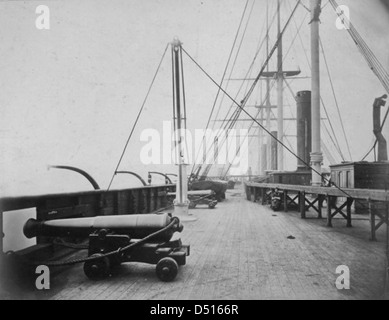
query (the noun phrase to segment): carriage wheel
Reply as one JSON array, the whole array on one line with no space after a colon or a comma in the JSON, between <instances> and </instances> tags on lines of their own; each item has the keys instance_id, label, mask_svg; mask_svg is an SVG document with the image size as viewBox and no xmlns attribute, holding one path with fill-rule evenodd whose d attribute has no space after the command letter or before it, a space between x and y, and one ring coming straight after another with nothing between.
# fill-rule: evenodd
<instances>
[{"instance_id":1,"label":"carriage wheel","mask_svg":"<svg viewBox=\"0 0 389 320\"><path fill-rule=\"evenodd\" d=\"M195 202L191 201L189 205L189 209L195 209L197 205Z\"/></svg>"},{"instance_id":2,"label":"carriage wheel","mask_svg":"<svg viewBox=\"0 0 389 320\"><path fill-rule=\"evenodd\" d=\"M95 281L98 280L102 280L106 278L110 275L111 266L110 262L108 258L104 257L100 254L95 254L90 257L103 257L100 259L85 262L84 267L84 272L86 276L90 279Z\"/></svg>"},{"instance_id":3,"label":"carriage wheel","mask_svg":"<svg viewBox=\"0 0 389 320\"><path fill-rule=\"evenodd\" d=\"M156 267L156 273L159 279L164 282L169 282L173 281L176 277L178 273L178 265L176 261L174 259L170 258L162 258L158 263Z\"/></svg>"},{"instance_id":4,"label":"carriage wheel","mask_svg":"<svg viewBox=\"0 0 389 320\"><path fill-rule=\"evenodd\" d=\"M209 208L212 209L214 209L216 207L216 203L212 202L209 204Z\"/></svg>"}]
</instances>

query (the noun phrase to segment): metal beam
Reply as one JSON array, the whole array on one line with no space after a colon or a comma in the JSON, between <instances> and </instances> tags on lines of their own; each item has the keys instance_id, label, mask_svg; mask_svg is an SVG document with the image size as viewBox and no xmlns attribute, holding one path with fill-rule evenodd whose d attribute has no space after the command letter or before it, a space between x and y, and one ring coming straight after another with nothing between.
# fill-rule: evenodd
<instances>
[{"instance_id":1,"label":"metal beam","mask_svg":"<svg viewBox=\"0 0 389 320\"><path fill-rule=\"evenodd\" d=\"M253 122L253 120L251 119L239 119L234 122ZM298 119L294 118L284 118L284 121L295 121ZM227 120L213 120L213 122L230 122ZM276 118L272 118L272 119L269 120L271 121L277 121L277 119ZM321 120L327 120L327 118L321 118Z\"/></svg>"},{"instance_id":2,"label":"metal beam","mask_svg":"<svg viewBox=\"0 0 389 320\"><path fill-rule=\"evenodd\" d=\"M256 105L258 106L245 106L245 108L249 108L264 109L275 109L278 107L274 105L272 106L260 105L262 106Z\"/></svg>"},{"instance_id":3,"label":"metal beam","mask_svg":"<svg viewBox=\"0 0 389 320\"><path fill-rule=\"evenodd\" d=\"M291 79L306 79L311 77L297 77L300 73L301 75L301 70L297 70L293 71L282 71L283 76L288 78ZM268 72L264 71L260 80L265 80L269 79L276 78L279 73L280 72L274 71L270 71ZM254 81L257 79L253 78L241 78L243 79L236 78L228 79L228 80L233 81Z\"/></svg>"}]
</instances>

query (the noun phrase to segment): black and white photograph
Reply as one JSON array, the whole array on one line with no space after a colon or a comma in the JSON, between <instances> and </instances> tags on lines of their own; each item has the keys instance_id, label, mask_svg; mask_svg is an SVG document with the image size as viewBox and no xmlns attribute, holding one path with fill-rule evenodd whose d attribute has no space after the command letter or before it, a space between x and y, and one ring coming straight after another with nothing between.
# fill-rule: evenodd
<instances>
[{"instance_id":1,"label":"black and white photograph","mask_svg":"<svg viewBox=\"0 0 389 320\"><path fill-rule=\"evenodd\" d=\"M252 301L275 300L389 300L389 0L0 0L0 300L120 300L146 302L137 306L142 317L194 318L202 316L244 318L256 308Z\"/></svg>"}]
</instances>

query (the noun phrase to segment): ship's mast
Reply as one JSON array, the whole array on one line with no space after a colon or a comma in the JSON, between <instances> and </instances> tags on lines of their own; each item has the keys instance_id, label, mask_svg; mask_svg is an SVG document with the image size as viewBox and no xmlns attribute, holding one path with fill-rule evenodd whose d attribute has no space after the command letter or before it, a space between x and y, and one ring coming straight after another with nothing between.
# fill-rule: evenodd
<instances>
[{"instance_id":1,"label":"ship's mast","mask_svg":"<svg viewBox=\"0 0 389 320\"><path fill-rule=\"evenodd\" d=\"M266 93L267 97L266 102L266 127L269 133L270 131L271 133L271 110L270 83L270 79L271 78L267 77L266 82ZM271 161L272 157L271 156L271 138L269 135L267 139L267 144L266 146L267 150L266 155L267 153L267 170L271 170L271 165L272 167ZM270 52L269 45L270 40L269 35L269 0L267 0L267 30L266 39L267 55L268 57ZM269 64L267 64L267 72L269 73L270 69L269 68Z\"/></svg>"},{"instance_id":2,"label":"ship's mast","mask_svg":"<svg viewBox=\"0 0 389 320\"><path fill-rule=\"evenodd\" d=\"M178 176L176 192L176 198L174 203L175 207L175 215L179 217L183 222L188 216L189 205L188 196L188 188L187 165L184 160L185 150L185 144L183 143L183 139L186 130L185 125L186 121L185 106L182 105L183 101L183 89L181 75L182 77L182 60L181 62L182 54L181 55L182 45L180 41L176 39L172 44L173 66L173 87L174 94L173 98L175 118L176 152L176 159L178 166Z\"/></svg>"},{"instance_id":3,"label":"ship's mast","mask_svg":"<svg viewBox=\"0 0 389 320\"><path fill-rule=\"evenodd\" d=\"M277 101L278 109L277 118L278 138L281 143L278 144L278 163L277 168L280 172L284 170L284 152L282 143L284 142L284 127L283 92L284 79L283 68L283 40L281 37L281 4L280 0L278 0L277 6L278 26L278 37L280 40L278 47L278 53L277 72L278 70L277 79L278 86L277 89Z\"/></svg>"},{"instance_id":4,"label":"ship's mast","mask_svg":"<svg viewBox=\"0 0 389 320\"><path fill-rule=\"evenodd\" d=\"M321 149L321 130L320 121L321 117L320 112L320 54L319 47L320 49L320 33L319 35L320 27L321 0L311 0L311 53L312 75L312 143L311 164L314 170L312 172L312 186L321 186L322 182L321 172L322 168L323 156Z\"/></svg>"},{"instance_id":5,"label":"ship's mast","mask_svg":"<svg viewBox=\"0 0 389 320\"><path fill-rule=\"evenodd\" d=\"M271 170L272 166L271 161L271 139L268 135L265 139L263 128L259 128L259 164L258 172L260 176L265 175L267 170ZM260 108L260 117L259 122L266 127L269 132L271 131L271 101L270 78L268 75L266 78L266 99L264 105L257 106ZM269 0L267 0L266 19L266 55L269 56ZM269 74L269 63L266 68L266 73ZM261 97L261 101L263 101L263 97Z\"/></svg>"},{"instance_id":6,"label":"ship's mast","mask_svg":"<svg viewBox=\"0 0 389 320\"><path fill-rule=\"evenodd\" d=\"M260 175L260 176L264 175L264 171L266 170L265 163L266 165L266 159L264 149L266 145L265 142L264 132L260 126L258 136L259 146L258 151L259 149L258 157L259 155L258 168L258 175ZM264 110L265 109L261 108L259 114L260 117L258 121L259 121L262 126L264 123ZM262 102L262 97L261 100Z\"/></svg>"}]
</instances>

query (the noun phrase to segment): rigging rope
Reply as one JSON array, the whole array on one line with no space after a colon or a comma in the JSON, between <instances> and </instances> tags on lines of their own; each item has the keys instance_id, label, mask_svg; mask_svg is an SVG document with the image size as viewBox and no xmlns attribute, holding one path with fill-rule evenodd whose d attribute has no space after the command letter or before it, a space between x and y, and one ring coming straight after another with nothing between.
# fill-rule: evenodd
<instances>
[{"instance_id":1,"label":"rigging rope","mask_svg":"<svg viewBox=\"0 0 389 320\"><path fill-rule=\"evenodd\" d=\"M307 12L311 12L310 8L308 8L302 1L301 4L307 11Z\"/></svg>"},{"instance_id":2,"label":"rigging rope","mask_svg":"<svg viewBox=\"0 0 389 320\"><path fill-rule=\"evenodd\" d=\"M244 137L244 139L241 145L239 146L237 151L233 159L229 164L227 170L225 170L223 166L223 172L225 171L225 174L224 174L222 178L225 179L231 167L239 153L240 153L242 145L245 142L249 135L255 123L256 122L252 121L250 126L248 130L248 135ZM269 95L271 90L270 89L266 96L263 100L261 105L264 105L265 101L267 101ZM271 84L271 88L272 90L275 84L276 84L276 80L274 78L273 81ZM261 110L259 109L256 114L255 118L259 118L258 117L261 112Z\"/></svg>"},{"instance_id":3,"label":"rigging rope","mask_svg":"<svg viewBox=\"0 0 389 320\"><path fill-rule=\"evenodd\" d=\"M248 101L256 86L263 74L274 53L278 47L282 39L284 34L300 4L301 0L299 0L297 3L290 16L284 27L280 33L275 44L274 45L260 71L258 75L255 79L253 83L248 92L235 112L235 118L234 116L232 127L236 122L240 115L242 111L246 111L244 109ZM225 93L226 93L226 91L218 85L219 88ZM209 168L209 165L207 169L209 173L210 166ZM188 53L183 49L186 54L188 55ZM232 101L236 100L231 97Z\"/></svg>"},{"instance_id":4,"label":"rigging rope","mask_svg":"<svg viewBox=\"0 0 389 320\"><path fill-rule=\"evenodd\" d=\"M283 58L283 62L285 62L291 50L292 49L297 38L297 34L296 34L291 43L286 53ZM223 177L225 179L233 163L240 152L241 148L240 146L237 151L233 161L230 163L228 168ZM308 15L308 13L306 13L306 14L300 25L298 29L298 33L300 31ZM249 133L252 128L254 124L254 122L252 122L252 124L249 128ZM255 117L256 119L259 115L260 111L258 111ZM275 81L272 85L272 88L269 90L271 91L275 83ZM262 103L263 106L267 99ZM285 82L289 85L286 80L285 78ZM270 95L268 94L267 94L266 98ZM281 71L279 68L278 73ZM294 99L295 99L295 95L293 94ZM246 138L245 139L243 142L245 142ZM291 143L288 140L289 144ZM275 118L274 114L273 115Z\"/></svg>"},{"instance_id":5,"label":"rigging rope","mask_svg":"<svg viewBox=\"0 0 389 320\"><path fill-rule=\"evenodd\" d=\"M169 46L169 44L167 44L159 64L157 68L157 70L153 78L145 98L137 116L136 120L133 126L129 136L127 140L121 155L108 187L106 191L109 191L119 168L124 156L134 132L137 125L139 121L144 108L150 94L152 88L156 79Z\"/></svg>"},{"instance_id":6,"label":"rigging rope","mask_svg":"<svg viewBox=\"0 0 389 320\"><path fill-rule=\"evenodd\" d=\"M285 149L309 168L315 173L322 177L327 183L331 181L327 178L322 176L322 173L318 171L303 159L296 154L284 143L275 136L264 126L259 122L250 114L236 101L221 87L221 90L238 108L250 118L266 132L270 136ZM217 86L219 86L218 84L199 64L183 47L182 49L183 51L196 66L205 74L207 78ZM352 198L347 192L340 187L335 184L336 183L331 182L332 185L338 190L342 192L346 197Z\"/></svg>"},{"instance_id":7,"label":"rigging rope","mask_svg":"<svg viewBox=\"0 0 389 320\"><path fill-rule=\"evenodd\" d=\"M228 59L220 84L221 87L224 81L233 53L236 43L237 42L241 27L243 23L244 17L246 13L249 2L249 0L247 0L242 14L237 32L234 39L233 43ZM220 94L220 90L218 90L218 91L215 98L208 121L206 126L206 130L208 129L215 109L218 98ZM192 167L192 172L193 174L194 170L199 153L200 154L201 144L197 153L193 168ZM205 137L204 135L203 140Z\"/></svg>"},{"instance_id":8,"label":"rigging rope","mask_svg":"<svg viewBox=\"0 0 389 320\"><path fill-rule=\"evenodd\" d=\"M241 38L237 53L236 53L232 67L230 71L229 78L228 82L225 88L225 90L227 90L230 82L230 80L235 69L236 63L240 53L241 49L247 30L251 17L253 10L255 2L256 1L254 1L250 11L250 13L247 21L245 27L243 34ZM217 119L218 116L223 102L224 100L224 94L220 103L217 115L216 115L215 119ZM227 114L228 117L231 108ZM213 127L214 129L214 124Z\"/></svg>"},{"instance_id":9,"label":"rigging rope","mask_svg":"<svg viewBox=\"0 0 389 320\"><path fill-rule=\"evenodd\" d=\"M226 123L223 129L224 130L231 128L231 124L229 127L229 123L235 120L237 110L234 111L229 120L227 120L227 118L234 105L235 104L232 104L229 109L229 110L226 115L223 122ZM263 39L261 43L258 48L253 60L245 76L246 79L250 73L251 74L253 67L258 56L264 44L266 39ZM276 11L272 19L272 21L268 28L267 33L270 29L274 22L277 15L277 11ZM244 85L243 81L235 97L235 101L237 99ZM200 171L202 167L200 164L196 171L195 169L195 164L192 170L192 175L195 171L199 172ZM211 151L213 146L211 146L208 151L207 154ZM209 172L209 168L205 169L206 176L207 174L207 169ZM220 111L222 101L221 102L219 108ZM232 71L231 70L231 74L230 77L232 75ZM220 113L218 112L217 116ZM224 94L223 97L224 99ZM233 127L234 123L232 126ZM214 124L213 127L214 129Z\"/></svg>"},{"instance_id":10,"label":"rigging rope","mask_svg":"<svg viewBox=\"0 0 389 320\"><path fill-rule=\"evenodd\" d=\"M239 114L236 109L232 114L228 121L227 119L230 113L233 108L233 103L229 109L225 117L223 122L224 124L224 128L219 128L222 130L231 130L235 125L236 121L239 116ZM229 80L225 89L227 90L233 72L235 68L236 62L241 49L241 48L248 25L250 17L249 17L240 43L239 48L237 53L229 76ZM256 59L264 43L264 39L259 47L251 64L246 74L246 78L251 73ZM218 111L215 117L217 119L221 109L224 99L224 95L223 95L219 105ZM210 170L212 166L208 165L201 176L207 176ZM236 95L236 100L241 91L245 83L242 83ZM214 145L213 142L206 153L206 157L210 153ZM212 124L212 130L214 130L215 125L216 121ZM200 172L202 165L199 165L197 171ZM219 131L217 138L219 139L222 131ZM250 15L251 17L253 7L251 9ZM192 173L195 171L193 168ZM196 164L194 164L194 169ZM275 15L273 19L275 19ZM205 143L204 146L206 148ZM197 161L197 156L196 159Z\"/></svg>"},{"instance_id":11,"label":"rigging rope","mask_svg":"<svg viewBox=\"0 0 389 320\"><path fill-rule=\"evenodd\" d=\"M360 51L367 62L370 68L377 77L387 92L389 94L389 75L388 73L374 54L370 48L356 29L349 19L342 14L344 13L339 10L339 6L335 0L330 0L330 2L335 11L338 16L343 22L347 22L349 28L346 28L348 32L357 46Z\"/></svg>"},{"instance_id":12,"label":"rigging rope","mask_svg":"<svg viewBox=\"0 0 389 320\"><path fill-rule=\"evenodd\" d=\"M325 64L329 79L333 95L339 118L344 136L346 143L351 162L352 161L352 157L351 152L349 141L346 133L342 116L339 105L334 86L326 55L323 44L321 38L319 40Z\"/></svg>"},{"instance_id":13,"label":"rigging rope","mask_svg":"<svg viewBox=\"0 0 389 320\"><path fill-rule=\"evenodd\" d=\"M320 97L322 105L329 123L332 132L332 136L330 133L324 121L324 127L326 131L334 145L336 150L339 154L343 162L345 159L336 134L330 117L325 103L322 97ZM311 71L311 65L310 60L307 53L309 51L305 49L305 47L304 42L299 31L298 32L299 39L309 68ZM294 21L296 29L298 29L298 27L296 21Z\"/></svg>"},{"instance_id":14,"label":"rigging rope","mask_svg":"<svg viewBox=\"0 0 389 320\"><path fill-rule=\"evenodd\" d=\"M249 2L249 0L247 0L246 3L239 25L231 50L221 81L220 86L222 86L223 82L224 82L233 53L235 46L237 42L238 38L246 13ZM218 98L220 94L220 89L218 89L212 109L212 110L207 123L206 129L208 129L215 109ZM233 70L238 56L241 48L243 39L246 32L248 23L247 22L245 29L243 33L242 39L239 45L237 53L234 60L232 70ZM248 20L249 21L255 2L253 2Z\"/></svg>"}]
</instances>

